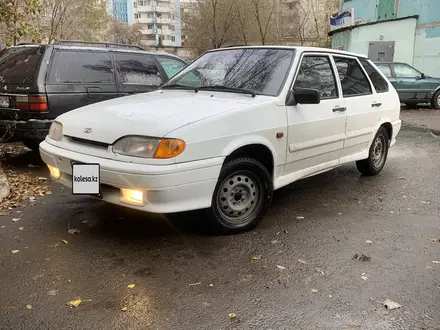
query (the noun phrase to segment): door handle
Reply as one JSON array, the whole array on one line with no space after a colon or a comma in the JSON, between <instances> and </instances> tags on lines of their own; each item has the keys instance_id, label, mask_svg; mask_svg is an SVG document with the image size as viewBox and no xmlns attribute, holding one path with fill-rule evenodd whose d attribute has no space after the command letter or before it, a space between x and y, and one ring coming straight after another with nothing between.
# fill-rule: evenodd
<instances>
[{"instance_id":1,"label":"door handle","mask_svg":"<svg viewBox=\"0 0 440 330\"><path fill-rule=\"evenodd\" d=\"M88 86L87 91L89 98L94 99L102 99L103 97L101 89L98 87L89 87Z\"/></svg>"},{"instance_id":2,"label":"door handle","mask_svg":"<svg viewBox=\"0 0 440 330\"><path fill-rule=\"evenodd\" d=\"M370 105L373 107L379 107L383 104L381 103L379 103L375 102Z\"/></svg>"},{"instance_id":3,"label":"door handle","mask_svg":"<svg viewBox=\"0 0 440 330\"><path fill-rule=\"evenodd\" d=\"M334 112L342 112L346 111L346 107L338 107L338 106L334 108L333 111Z\"/></svg>"}]
</instances>

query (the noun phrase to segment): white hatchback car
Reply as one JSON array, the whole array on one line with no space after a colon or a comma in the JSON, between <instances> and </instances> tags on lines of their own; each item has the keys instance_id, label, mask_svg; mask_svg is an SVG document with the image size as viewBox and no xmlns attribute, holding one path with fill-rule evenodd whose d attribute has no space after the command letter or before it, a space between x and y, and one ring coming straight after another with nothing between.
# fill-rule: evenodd
<instances>
[{"instance_id":1,"label":"white hatchback car","mask_svg":"<svg viewBox=\"0 0 440 330\"><path fill-rule=\"evenodd\" d=\"M235 233L253 228L263 216L271 203L273 191L300 179L326 171L355 160L360 172L365 175L377 175L382 169L386 161L389 147L393 145L401 127L399 98L393 86L371 61L362 55L328 49L297 47L265 46L261 47L238 47L208 51L157 91L110 100L83 107L61 115L53 122L48 136L40 145L41 157L48 166L52 177L64 185L72 187L72 193L92 195L105 201L153 213L172 213L201 209L207 210L209 222L220 232Z\"/></svg>"}]
</instances>

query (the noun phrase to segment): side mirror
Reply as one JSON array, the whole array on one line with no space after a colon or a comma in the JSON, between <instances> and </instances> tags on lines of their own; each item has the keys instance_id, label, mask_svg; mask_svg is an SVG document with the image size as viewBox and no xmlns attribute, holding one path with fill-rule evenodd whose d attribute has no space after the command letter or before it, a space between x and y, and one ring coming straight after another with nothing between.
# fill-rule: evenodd
<instances>
[{"instance_id":1,"label":"side mirror","mask_svg":"<svg viewBox=\"0 0 440 330\"><path fill-rule=\"evenodd\" d=\"M427 78L425 74L423 73L421 73L421 79L426 79Z\"/></svg>"},{"instance_id":2,"label":"side mirror","mask_svg":"<svg viewBox=\"0 0 440 330\"><path fill-rule=\"evenodd\" d=\"M294 90L290 91L286 101L286 106L291 106L299 104L319 104L320 102L320 95L319 91L315 89L303 88L295 88Z\"/></svg>"}]
</instances>

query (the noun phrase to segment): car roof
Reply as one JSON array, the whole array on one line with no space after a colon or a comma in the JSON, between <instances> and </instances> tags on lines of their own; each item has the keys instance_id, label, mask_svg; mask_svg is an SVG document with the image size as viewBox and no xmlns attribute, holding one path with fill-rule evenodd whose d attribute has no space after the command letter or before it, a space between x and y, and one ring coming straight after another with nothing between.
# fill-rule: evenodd
<instances>
[{"instance_id":1,"label":"car roof","mask_svg":"<svg viewBox=\"0 0 440 330\"><path fill-rule=\"evenodd\" d=\"M267 46L236 46L216 49L210 50L206 52L213 52L221 50L240 49L288 49L295 50L300 53L305 52L323 52L335 54L346 55L354 56L364 58L369 58L363 54L356 53L340 50L328 48L316 47L294 46L265 45Z\"/></svg>"},{"instance_id":2,"label":"car roof","mask_svg":"<svg viewBox=\"0 0 440 330\"><path fill-rule=\"evenodd\" d=\"M110 47L104 47L82 46L56 45L49 44L24 44L20 45L16 45L9 48L15 48L24 47L22 48L31 47L43 47L47 48L52 47L55 49L76 50L87 50L91 51L110 52L133 53L142 54L146 54L155 56L159 55L172 57L180 60L185 61L183 59L176 55L164 52L155 52L143 50L130 49L126 48Z\"/></svg>"}]
</instances>

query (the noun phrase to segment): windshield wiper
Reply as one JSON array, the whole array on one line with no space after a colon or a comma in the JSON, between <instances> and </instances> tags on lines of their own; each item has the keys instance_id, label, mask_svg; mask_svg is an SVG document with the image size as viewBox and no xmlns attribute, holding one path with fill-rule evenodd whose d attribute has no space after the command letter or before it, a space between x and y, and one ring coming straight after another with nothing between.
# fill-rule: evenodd
<instances>
[{"instance_id":1,"label":"windshield wiper","mask_svg":"<svg viewBox=\"0 0 440 330\"><path fill-rule=\"evenodd\" d=\"M193 90L197 93L198 92L198 88L184 85L175 84L171 84L169 85L165 85L159 88L162 89L180 89L189 90Z\"/></svg>"},{"instance_id":2,"label":"windshield wiper","mask_svg":"<svg viewBox=\"0 0 440 330\"><path fill-rule=\"evenodd\" d=\"M213 85L211 86L203 86L196 88L199 90L212 90L216 91L217 90L221 91L238 93L249 94L253 96L251 97L255 97L256 93L250 90L239 88L229 87L221 85Z\"/></svg>"}]
</instances>

